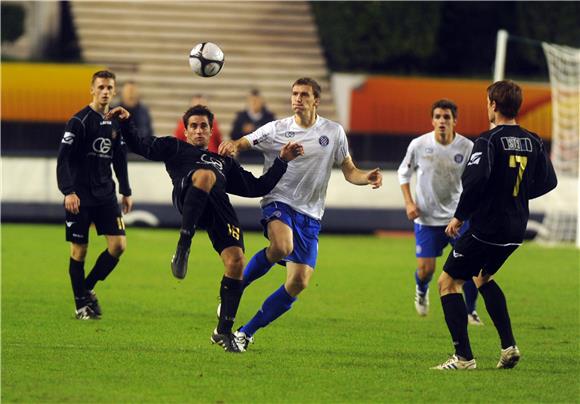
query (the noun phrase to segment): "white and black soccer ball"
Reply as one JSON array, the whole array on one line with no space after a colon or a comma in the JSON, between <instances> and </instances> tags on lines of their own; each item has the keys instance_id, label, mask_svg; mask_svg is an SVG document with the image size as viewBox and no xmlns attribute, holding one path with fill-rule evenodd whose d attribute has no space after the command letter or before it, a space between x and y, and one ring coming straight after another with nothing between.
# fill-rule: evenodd
<instances>
[{"instance_id":1,"label":"white and black soccer ball","mask_svg":"<svg viewBox=\"0 0 580 404\"><path fill-rule=\"evenodd\" d=\"M211 42L203 42L193 47L189 55L189 63L193 72L198 75L204 77L211 77L217 75L221 70L223 66L225 58L223 52L219 46Z\"/></svg>"}]
</instances>

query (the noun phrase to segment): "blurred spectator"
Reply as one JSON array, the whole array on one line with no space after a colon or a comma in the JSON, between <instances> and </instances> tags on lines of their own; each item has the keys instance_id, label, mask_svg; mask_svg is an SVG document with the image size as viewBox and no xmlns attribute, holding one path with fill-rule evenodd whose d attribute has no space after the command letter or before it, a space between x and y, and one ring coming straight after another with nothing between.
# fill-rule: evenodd
<instances>
[{"instance_id":1,"label":"blurred spectator","mask_svg":"<svg viewBox=\"0 0 580 404\"><path fill-rule=\"evenodd\" d=\"M247 134L248 134L267 123L275 120L274 114L266 108L264 101L258 89L252 89L247 98L248 105L246 109L238 112L234 121L231 136L231 140L236 140Z\"/></svg>"},{"instance_id":2,"label":"blurred spectator","mask_svg":"<svg viewBox=\"0 0 580 404\"><path fill-rule=\"evenodd\" d=\"M217 153L219 146L222 141L222 136L218 124L217 119L214 117L212 132L208 146L208 150L212 152ZM185 135L185 129L184 124L182 118L180 118L177 123L177 126L174 132L174 137L175 137L183 141L187 141ZM208 103L207 100L203 94L197 94L192 97L189 107L192 107L196 105L200 105L207 106Z\"/></svg>"},{"instance_id":3,"label":"blurred spectator","mask_svg":"<svg viewBox=\"0 0 580 404\"><path fill-rule=\"evenodd\" d=\"M154 136L152 125L152 122L148 108L140 102L140 96L137 84L133 81L127 81L123 86L121 94L121 101L120 105L128 111L129 111L140 133L144 136Z\"/></svg>"}]
</instances>

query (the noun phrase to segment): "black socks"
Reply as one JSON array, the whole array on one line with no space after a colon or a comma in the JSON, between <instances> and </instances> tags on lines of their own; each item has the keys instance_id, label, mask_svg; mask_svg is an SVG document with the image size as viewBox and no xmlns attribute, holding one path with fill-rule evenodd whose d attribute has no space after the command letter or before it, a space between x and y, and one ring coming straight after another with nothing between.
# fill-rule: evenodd
<instances>
[{"instance_id":1,"label":"black socks","mask_svg":"<svg viewBox=\"0 0 580 404\"><path fill-rule=\"evenodd\" d=\"M70 257L69 264L69 273L71 281L73 291L75 299L76 307L78 309L84 305L85 290L84 267L84 262L80 261L77 261Z\"/></svg>"},{"instance_id":2,"label":"black socks","mask_svg":"<svg viewBox=\"0 0 580 404\"><path fill-rule=\"evenodd\" d=\"M495 281L491 279L491 281L481 286L479 290L485 302L486 308L500 336L502 349L515 345L515 341L512 330L510 318L508 312L506 300L504 295L501 289Z\"/></svg>"},{"instance_id":3,"label":"black socks","mask_svg":"<svg viewBox=\"0 0 580 404\"><path fill-rule=\"evenodd\" d=\"M93 268L90 273L87 277L85 281L85 287L88 291L94 289L96 283L100 280L100 281L105 280L107 276L111 273L117 264L119 259L110 254L106 248L99 256Z\"/></svg>"},{"instance_id":4,"label":"black socks","mask_svg":"<svg viewBox=\"0 0 580 404\"><path fill-rule=\"evenodd\" d=\"M182 213L182 224L180 232L180 238L178 244L184 248L189 249L198 221L204 210L208 200L209 194L202 190L192 185L187 191L184 201Z\"/></svg>"},{"instance_id":5,"label":"black socks","mask_svg":"<svg viewBox=\"0 0 580 404\"><path fill-rule=\"evenodd\" d=\"M464 300L462 294L458 293L453 293L441 297L442 306L446 322L452 338L456 355L460 356L466 360L472 360L473 356L470 345L467 330L467 312Z\"/></svg>"},{"instance_id":6,"label":"black socks","mask_svg":"<svg viewBox=\"0 0 580 404\"><path fill-rule=\"evenodd\" d=\"M220 316L217 328L217 332L220 334L228 334L232 332L232 329L243 291L243 281L235 279L229 278L224 275L221 282L220 292L221 304Z\"/></svg>"}]
</instances>

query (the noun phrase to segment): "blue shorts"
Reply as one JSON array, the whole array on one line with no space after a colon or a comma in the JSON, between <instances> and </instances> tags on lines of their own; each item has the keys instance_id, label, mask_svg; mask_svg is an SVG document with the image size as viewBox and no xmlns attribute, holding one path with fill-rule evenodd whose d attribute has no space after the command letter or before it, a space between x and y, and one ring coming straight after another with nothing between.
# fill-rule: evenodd
<instances>
[{"instance_id":1,"label":"blue shorts","mask_svg":"<svg viewBox=\"0 0 580 404\"><path fill-rule=\"evenodd\" d=\"M448 237L445 233L446 226L428 226L415 223L414 228L416 243L416 258L424 258L441 257L444 248L449 244L454 245L456 239ZM466 221L460 229L459 236L466 232L469 227L469 223Z\"/></svg>"},{"instance_id":2,"label":"blue shorts","mask_svg":"<svg viewBox=\"0 0 580 404\"><path fill-rule=\"evenodd\" d=\"M318 237L321 227L320 221L298 212L293 209L288 205L280 202L274 202L267 205L262 208L263 219L261 221L264 230L264 234L267 238L267 227L268 223L274 220L279 220L289 226L293 233L293 243L294 249L286 258L278 263L284 265L287 261L301 264L305 264L315 269L318 250Z\"/></svg>"}]
</instances>

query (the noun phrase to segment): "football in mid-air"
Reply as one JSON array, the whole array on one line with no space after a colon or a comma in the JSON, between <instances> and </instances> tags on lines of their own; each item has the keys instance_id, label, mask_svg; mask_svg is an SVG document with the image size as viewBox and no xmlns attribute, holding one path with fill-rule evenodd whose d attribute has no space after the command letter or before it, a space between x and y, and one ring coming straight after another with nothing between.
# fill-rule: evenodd
<instances>
[{"instance_id":1,"label":"football in mid-air","mask_svg":"<svg viewBox=\"0 0 580 404\"><path fill-rule=\"evenodd\" d=\"M189 56L189 64L194 73L203 77L211 77L217 75L221 70L225 60L223 52L219 46L211 42L204 42L196 45L191 49Z\"/></svg>"}]
</instances>

